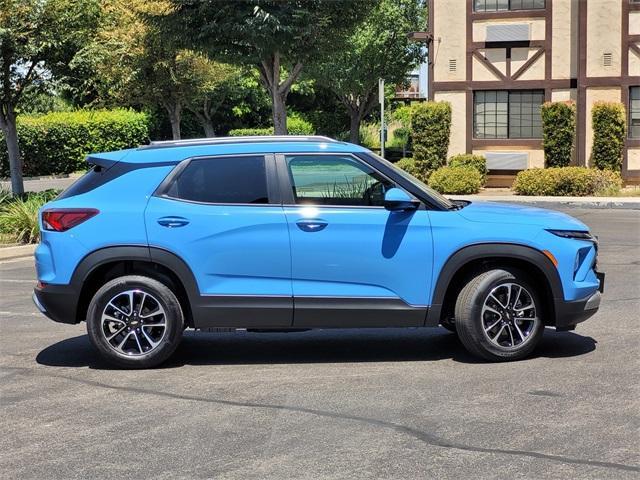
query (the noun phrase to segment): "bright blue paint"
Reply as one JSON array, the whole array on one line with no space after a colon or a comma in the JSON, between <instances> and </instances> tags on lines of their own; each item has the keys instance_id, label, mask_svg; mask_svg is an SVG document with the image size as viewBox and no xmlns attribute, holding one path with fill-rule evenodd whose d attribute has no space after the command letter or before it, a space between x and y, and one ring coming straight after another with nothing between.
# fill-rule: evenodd
<instances>
[{"instance_id":1,"label":"bright blue paint","mask_svg":"<svg viewBox=\"0 0 640 480\"><path fill-rule=\"evenodd\" d=\"M512 243L551 252L556 258L566 300L586 298L598 288L598 282L592 267L596 249L590 242L557 237L544 229L589 230L583 223L565 214L541 209L477 202L458 210L389 212L383 208L305 207L270 205L206 205L153 197L152 193L174 166L165 165L134 170L84 194L50 202L44 208L89 207L101 210L98 215L64 233L43 231L42 240L36 251L37 277L45 283L67 284L75 268L86 255L103 247L122 245L150 245L164 248L182 257L192 270L202 294L349 296L400 298L412 305L430 305L434 287L445 263L455 252L469 245L492 242ZM130 163L179 162L188 157L254 153L366 152L364 148L345 143L321 142L259 142L155 149L135 149L93 155L105 159ZM185 225L160 225L167 218ZM575 265L577 254L580 260L577 271Z\"/></svg>"}]
</instances>

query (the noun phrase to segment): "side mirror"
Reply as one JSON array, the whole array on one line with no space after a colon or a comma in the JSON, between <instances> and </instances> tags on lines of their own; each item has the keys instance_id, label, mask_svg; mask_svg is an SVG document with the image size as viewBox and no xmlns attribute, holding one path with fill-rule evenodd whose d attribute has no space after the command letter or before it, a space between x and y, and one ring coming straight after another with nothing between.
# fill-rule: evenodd
<instances>
[{"instance_id":1,"label":"side mirror","mask_svg":"<svg viewBox=\"0 0 640 480\"><path fill-rule=\"evenodd\" d=\"M414 210L418 208L421 203L417 200L412 198L403 190L399 188L392 188L387 190L384 197L384 208L390 211L399 211Z\"/></svg>"}]
</instances>

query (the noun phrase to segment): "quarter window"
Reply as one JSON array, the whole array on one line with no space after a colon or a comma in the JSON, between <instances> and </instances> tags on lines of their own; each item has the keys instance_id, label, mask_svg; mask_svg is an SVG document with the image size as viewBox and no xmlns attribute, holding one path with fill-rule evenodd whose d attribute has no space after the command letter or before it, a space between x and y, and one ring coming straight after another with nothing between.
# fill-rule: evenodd
<instances>
[{"instance_id":1,"label":"quarter window","mask_svg":"<svg viewBox=\"0 0 640 480\"><path fill-rule=\"evenodd\" d=\"M526 10L545 9L545 0L474 0L474 11L479 12L507 11L520 10Z\"/></svg>"},{"instance_id":2,"label":"quarter window","mask_svg":"<svg viewBox=\"0 0 640 480\"><path fill-rule=\"evenodd\" d=\"M505 91L474 91L474 137L481 139L520 138L542 138L542 128L540 111L544 98L544 90L517 90Z\"/></svg>"},{"instance_id":3,"label":"quarter window","mask_svg":"<svg viewBox=\"0 0 640 480\"><path fill-rule=\"evenodd\" d=\"M264 156L242 156L240 157L226 157L192 160L174 181L167 191L167 195L174 198L198 202L232 204L265 204L269 202L268 195Z\"/></svg>"},{"instance_id":4,"label":"quarter window","mask_svg":"<svg viewBox=\"0 0 640 480\"><path fill-rule=\"evenodd\" d=\"M395 185L391 182L368 166L350 156L326 155L295 155L286 157L293 190L294 199L296 204L351 206L383 206L385 191Z\"/></svg>"},{"instance_id":5,"label":"quarter window","mask_svg":"<svg viewBox=\"0 0 640 480\"><path fill-rule=\"evenodd\" d=\"M640 86L630 87L629 96L629 134L630 138L640 138Z\"/></svg>"}]
</instances>

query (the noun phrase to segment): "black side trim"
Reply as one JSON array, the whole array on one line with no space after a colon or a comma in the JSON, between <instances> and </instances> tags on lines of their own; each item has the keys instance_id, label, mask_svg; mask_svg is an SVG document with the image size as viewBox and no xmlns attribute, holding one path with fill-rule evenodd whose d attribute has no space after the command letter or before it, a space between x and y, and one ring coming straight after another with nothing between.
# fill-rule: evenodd
<instances>
[{"instance_id":1,"label":"black side trim","mask_svg":"<svg viewBox=\"0 0 640 480\"><path fill-rule=\"evenodd\" d=\"M205 295L199 297L197 303L192 308L194 319L194 327L199 328L227 327L244 328L282 328L291 327L293 318L293 299L289 296L209 296Z\"/></svg>"},{"instance_id":2,"label":"black side trim","mask_svg":"<svg viewBox=\"0 0 640 480\"><path fill-rule=\"evenodd\" d=\"M414 307L397 298L365 298L343 297L294 297L294 317L293 326L297 328L364 328L387 327L414 327L423 326L428 308L424 307Z\"/></svg>"},{"instance_id":3,"label":"black side trim","mask_svg":"<svg viewBox=\"0 0 640 480\"><path fill-rule=\"evenodd\" d=\"M432 303L427 316L426 326L436 326L440 323L441 312L446 292L453 277L465 265L472 261L484 258L500 258L524 260L540 270L547 279L554 301L554 314L558 311L557 304L564 301L562 284L557 271L555 267L549 259L539 251L528 246L513 244L488 243L468 246L459 250L450 257L441 270L434 289Z\"/></svg>"}]
</instances>

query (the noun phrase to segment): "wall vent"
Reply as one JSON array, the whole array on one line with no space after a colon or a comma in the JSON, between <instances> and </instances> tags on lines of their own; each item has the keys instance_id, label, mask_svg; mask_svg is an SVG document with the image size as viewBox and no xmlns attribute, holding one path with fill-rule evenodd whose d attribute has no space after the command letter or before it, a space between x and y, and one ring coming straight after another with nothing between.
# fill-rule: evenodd
<instances>
[{"instance_id":1,"label":"wall vent","mask_svg":"<svg viewBox=\"0 0 640 480\"><path fill-rule=\"evenodd\" d=\"M603 60L603 66L607 67L612 66L612 53L608 52L604 52L606 53L603 53L602 62Z\"/></svg>"},{"instance_id":2,"label":"wall vent","mask_svg":"<svg viewBox=\"0 0 640 480\"><path fill-rule=\"evenodd\" d=\"M449 72L456 72L457 70L457 59L449 59Z\"/></svg>"},{"instance_id":3,"label":"wall vent","mask_svg":"<svg viewBox=\"0 0 640 480\"><path fill-rule=\"evenodd\" d=\"M486 159L486 163L487 169L491 171L502 170L523 170L528 168L529 158L528 152L496 152L488 151L483 153Z\"/></svg>"},{"instance_id":4,"label":"wall vent","mask_svg":"<svg viewBox=\"0 0 640 480\"><path fill-rule=\"evenodd\" d=\"M530 24L490 24L486 26L486 42L503 42L526 41L531 40L530 35Z\"/></svg>"}]
</instances>

